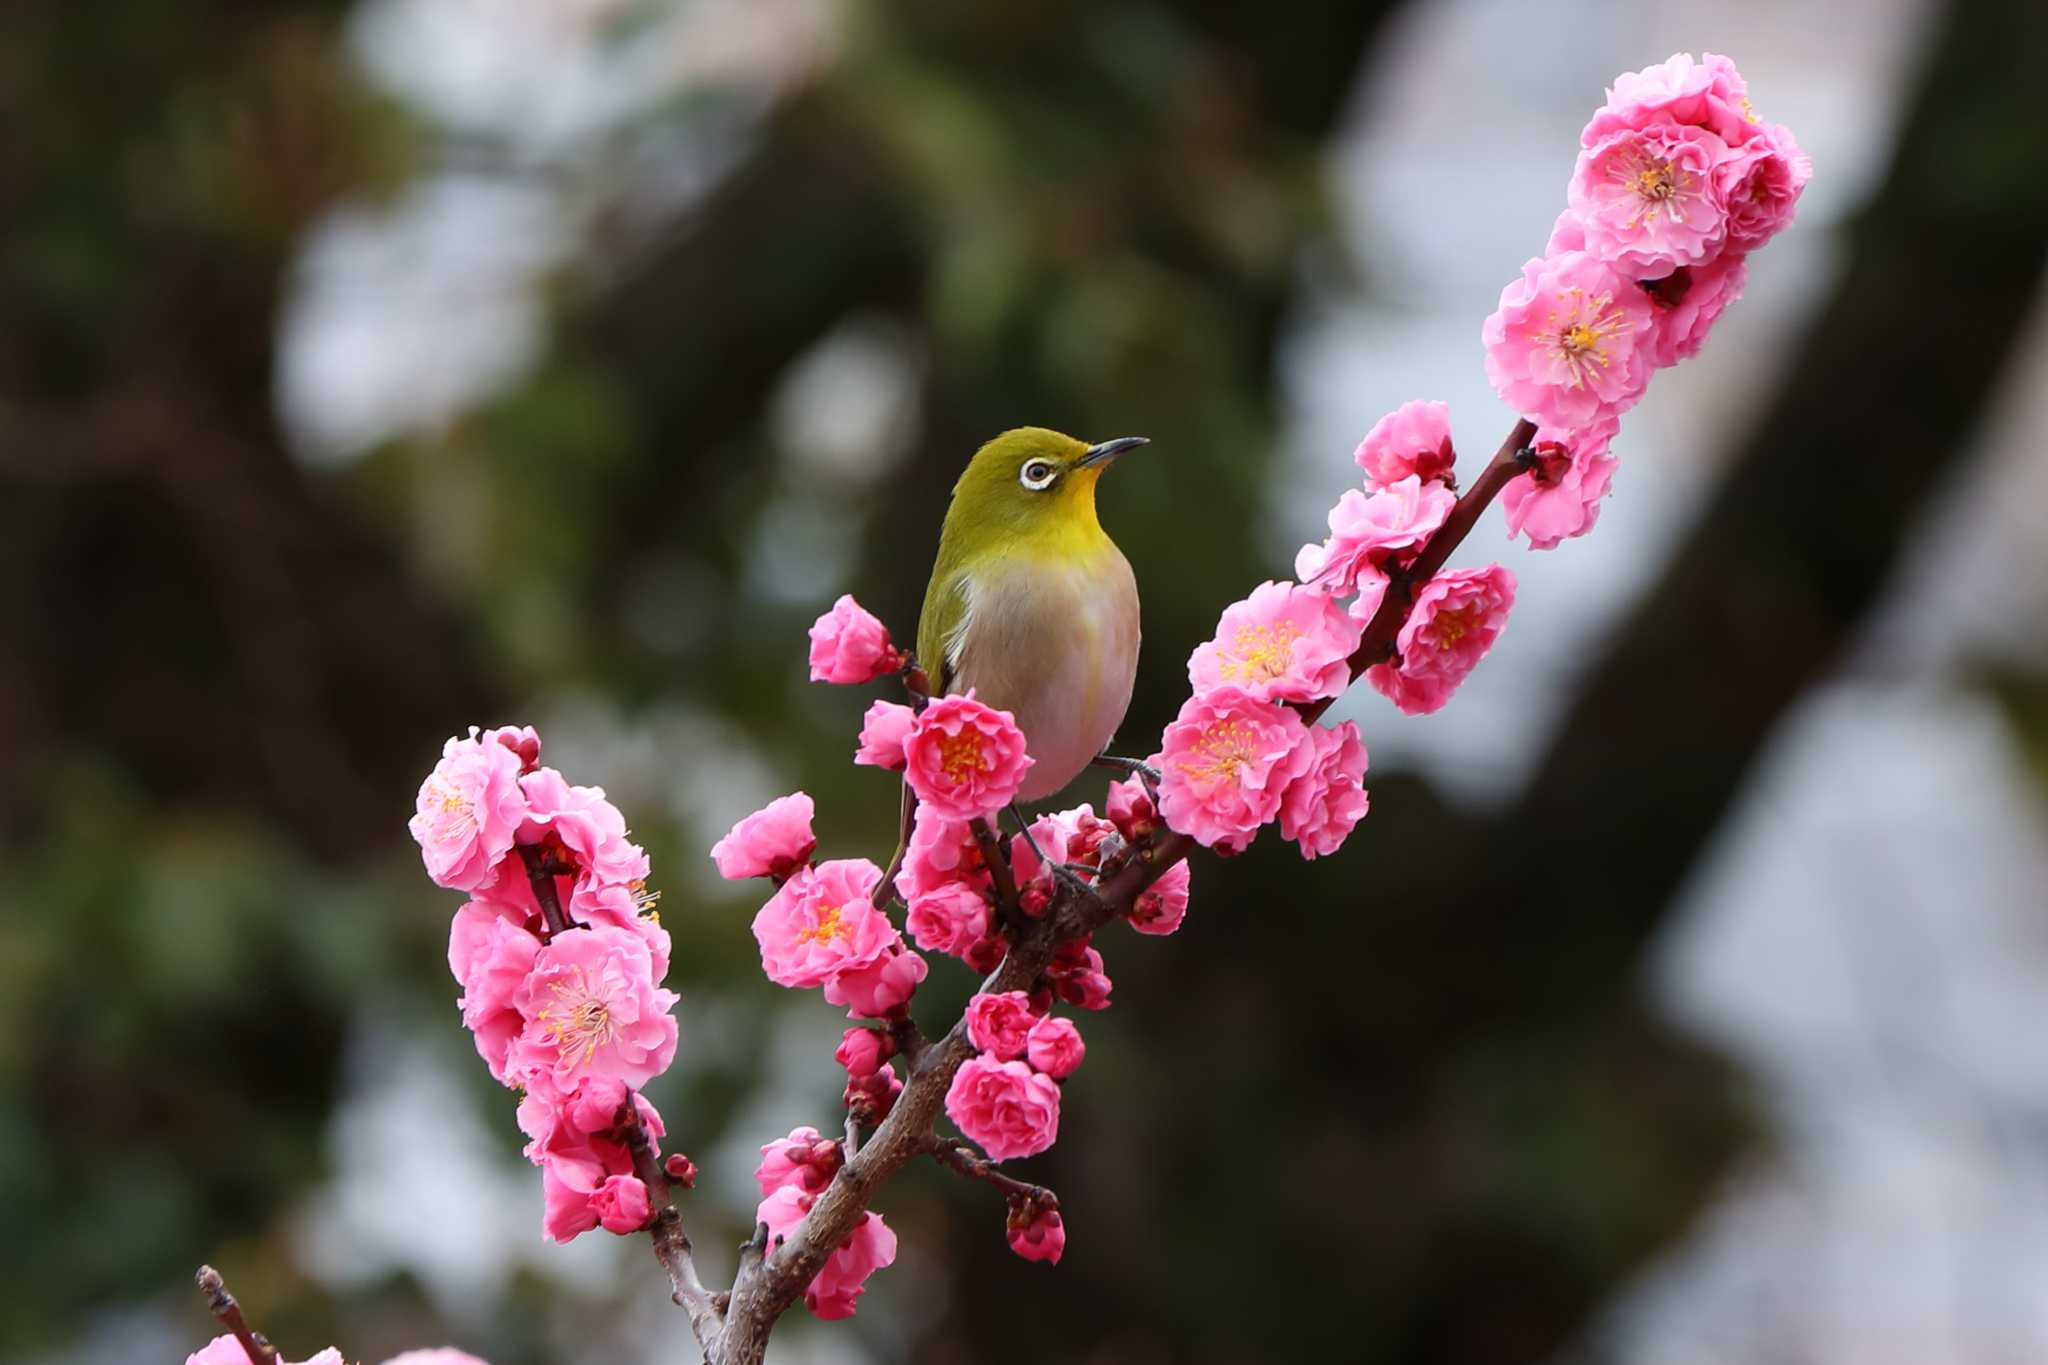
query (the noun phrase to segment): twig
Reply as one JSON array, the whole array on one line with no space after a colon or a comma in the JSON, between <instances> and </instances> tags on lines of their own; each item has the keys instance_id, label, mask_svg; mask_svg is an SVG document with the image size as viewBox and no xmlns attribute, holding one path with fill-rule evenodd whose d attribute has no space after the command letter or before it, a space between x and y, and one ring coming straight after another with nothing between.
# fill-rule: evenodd
<instances>
[{"instance_id":1,"label":"twig","mask_svg":"<svg viewBox=\"0 0 2048 1365\"><path fill-rule=\"evenodd\" d=\"M252 1365L276 1365L282 1354L260 1333L254 1330L248 1322L239 1304L228 1291L220 1274L213 1267L202 1265L196 1273L195 1280L201 1292L207 1296L209 1310L216 1319L236 1337Z\"/></svg>"},{"instance_id":2,"label":"twig","mask_svg":"<svg viewBox=\"0 0 2048 1365\"><path fill-rule=\"evenodd\" d=\"M916 1154L933 1151L932 1127L954 1074L974 1053L963 1018L909 1067L907 1082L889 1114L819 1196L802 1222L773 1250L765 1247L765 1225L744 1250L715 1357L719 1365L760 1365L774 1321L795 1301L863 1216L876 1190ZM1128 913L1144 890L1198 846L1188 836L1165 830L1098 882L1092 896L1082 897L1064 882L1056 882L1054 899L1041 919L1023 921L1006 957L980 988L987 993L1032 989L1060 945L1093 933L1114 915ZM1518 456L1535 434L1532 423L1519 421L1480 477L1459 497L1443 525L1385 594L1349 662L1353 680L1383 659L1413 603L1415 591L1439 571L1501 489L1524 468ZM1009 866L985 820L972 825L1000 897L1015 907L1016 890ZM1305 720L1314 722L1330 704L1327 700L1301 709Z\"/></svg>"},{"instance_id":3,"label":"twig","mask_svg":"<svg viewBox=\"0 0 2048 1365\"><path fill-rule=\"evenodd\" d=\"M528 872L529 880L550 938L571 928L572 924L559 903L555 885L556 868L538 845L519 845L519 851Z\"/></svg>"},{"instance_id":4,"label":"twig","mask_svg":"<svg viewBox=\"0 0 2048 1365\"><path fill-rule=\"evenodd\" d=\"M622 1139L632 1158L635 1175L645 1185L657 1209L648 1229L656 1258L666 1270L672 1286L672 1301L685 1309L690 1316L693 1333L709 1359L723 1323L713 1295L702 1282L694 1265L693 1249L672 1195L672 1183L660 1163L633 1099L629 1097L622 1109Z\"/></svg>"},{"instance_id":5,"label":"twig","mask_svg":"<svg viewBox=\"0 0 2048 1365\"><path fill-rule=\"evenodd\" d=\"M860 1118L850 1109L845 1119L843 1149L845 1159L851 1160L857 1154L859 1147Z\"/></svg>"},{"instance_id":6,"label":"twig","mask_svg":"<svg viewBox=\"0 0 2048 1365\"><path fill-rule=\"evenodd\" d=\"M993 883L998 899L998 906L1008 923L1015 927L1021 915L1018 891L1009 861L999 839L984 818L976 817L969 824Z\"/></svg>"},{"instance_id":7,"label":"twig","mask_svg":"<svg viewBox=\"0 0 2048 1365\"><path fill-rule=\"evenodd\" d=\"M998 1170L992 1162L978 1154L964 1141L932 1135L923 1151L941 1165L965 1177L991 1184L1008 1198L1029 1200L1041 1208L1056 1209L1060 1206L1056 1194L1048 1188L1016 1179Z\"/></svg>"}]
</instances>

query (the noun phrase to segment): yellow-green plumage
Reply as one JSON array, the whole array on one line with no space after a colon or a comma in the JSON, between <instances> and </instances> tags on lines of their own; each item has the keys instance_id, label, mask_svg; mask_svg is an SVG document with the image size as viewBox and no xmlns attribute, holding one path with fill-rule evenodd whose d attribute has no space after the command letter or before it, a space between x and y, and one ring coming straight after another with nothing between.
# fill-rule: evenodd
<instances>
[{"instance_id":1,"label":"yellow-green plumage","mask_svg":"<svg viewBox=\"0 0 2048 1365\"><path fill-rule=\"evenodd\" d=\"M1043 428L1019 428L998 436L978 450L955 487L919 624L917 655L941 692L973 691L981 701L1014 714L1035 761L1019 796L1033 801L1062 789L1108 745L1129 704L1139 647L1139 601L1130 566L1096 519L1094 488L1101 473L1122 451L1143 442L1131 437L1094 446Z\"/></svg>"}]
</instances>

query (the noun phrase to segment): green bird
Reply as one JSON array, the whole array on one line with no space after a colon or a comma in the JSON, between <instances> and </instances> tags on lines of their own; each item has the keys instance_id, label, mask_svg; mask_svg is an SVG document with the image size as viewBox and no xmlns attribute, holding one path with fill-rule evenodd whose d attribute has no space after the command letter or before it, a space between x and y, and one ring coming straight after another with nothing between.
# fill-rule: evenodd
<instances>
[{"instance_id":1,"label":"green bird","mask_svg":"<svg viewBox=\"0 0 2048 1365\"><path fill-rule=\"evenodd\" d=\"M1030 802L1059 792L1104 751L1125 715L1132 694L1140 643L1140 601L1130 564L1099 524L1094 497L1098 479L1123 453L1147 443L1143 437L1124 437L1092 445L1048 429L1027 427L1004 432L978 449L955 486L920 619L916 651L938 694L972 690L980 701L1013 714L1034 760L1017 799Z\"/></svg>"}]
</instances>

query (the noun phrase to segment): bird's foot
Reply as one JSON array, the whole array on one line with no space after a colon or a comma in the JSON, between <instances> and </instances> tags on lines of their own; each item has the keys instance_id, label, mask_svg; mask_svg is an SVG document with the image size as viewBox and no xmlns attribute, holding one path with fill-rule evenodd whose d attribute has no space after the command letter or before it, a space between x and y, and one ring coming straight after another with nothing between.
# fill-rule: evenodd
<instances>
[{"instance_id":1,"label":"bird's foot","mask_svg":"<svg viewBox=\"0 0 2048 1365\"><path fill-rule=\"evenodd\" d=\"M1051 859L1037 843L1031 832L1030 822L1014 802L1007 808L1009 814L1017 821L1021 835L1041 866L1047 870L1055 881L1073 895L1087 902L1096 899L1096 891L1092 882L1083 878L1073 865ZM1084 867L1079 870L1093 873L1096 869Z\"/></svg>"},{"instance_id":2,"label":"bird's foot","mask_svg":"<svg viewBox=\"0 0 2048 1365\"><path fill-rule=\"evenodd\" d=\"M1156 810L1159 804L1159 785L1162 779L1160 771L1141 760L1103 753L1090 760L1091 766L1105 768L1138 778L1146 794Z\"/></svg>"}]
</instances>

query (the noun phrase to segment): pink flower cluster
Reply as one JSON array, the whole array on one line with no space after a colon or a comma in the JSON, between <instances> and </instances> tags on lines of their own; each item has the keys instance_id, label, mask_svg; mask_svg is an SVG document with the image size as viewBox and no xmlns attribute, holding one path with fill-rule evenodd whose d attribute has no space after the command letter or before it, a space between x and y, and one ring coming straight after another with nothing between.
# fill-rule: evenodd
<instances>
[{"instance_id":1,"label":"pink flower cluster","mask_svg":"<svg viewBox=\"0 0 2048 1365\"><path fill-rule=\"evenodd\" d=\"M1025 738L1010 713L981 704L972 692L935 698L919 714L903 704L879 701L871 706L865 718L854 762L902 773L921 804L948 818L965 821L994 814L1013 801L1033 760L1026 751Z\"/></svg>"},{"instance_id":2,"label":"pink flower cluster","mask_svg":"<svg viewBox=\"0 0 2048 1365\"><path fill-rule=\"evenodd\" d=\"M1567 203L1542 257L1531 259L1483 326L1487 373L1501 397L1539 427L1539 463L1502 494L1511 534L1526 534L1537 549L1589 530L1611 482L1613 459L1607 452L1618 417L1641 397L1653 372L1697 353L1719 314L1743 292L1747 255L1789 224L1812 167L1788 128L1760 121L1751 110L1745 81L1728 58L1710 53L1698 63L1687 53L1619 78L1584 130Z\"/></svg>"},{"instance_id":3,"label":"pink flower cluster","mask_svg":"<svg viewBox=\"0 0 2048 1365\"><path fill-rule=\"evenodd\" d=\"M411 827L432 880L471 895L451 922L448 957L465 1023L495 1080L523 1094L518 1121L530 1140L525 1153L542 1171L545 1235L564 1242L598 1225L619 1234L637 1231L652 1218L652 1194L636 1173L627 1135L637 1125L652 1139L663 1133L660 1115L636 1092L669 1067L678 1042L673 993L660 987L670 958L670 937L646 907L648 860L601 789L570 785L556 770L539 766L540 741L530 728L505 728L451 739L420 791Z\"/></svg>"},{"instance_id":4,"label":"pink flower cluster","mask_svg":"<svg viewBox=\"0 0 2048 1365\"><path fill-rule=\"evenodd\" d=\"M762 1146L763 1160L754 1173L763 1198L755 1216L778 1242L790 1235L843 1164L844 1151L839 1142L822 1137L814 1127L794 1129L788 1138ZM898 1239L879 1214L868 1211L852 1233L832 1254L806 1290L806 1304L819 1319L841 1319L852 1316L870 1274L894 1262Z\"/></svg>"},{"instance_id":5,"label":"pink flower cluster","mask_svg":"<svg viewBox=\"0 0 2048 1365\"><path fill-rule=\"evenodd\" d=\"M1049 1001L1039 1004L1021 991L976 994L966 1013L969 1035L978 1052L955 1073L944 1103L948 1115L960 1130L997 1161L1036 1154L1049 1148L1057 1138L1060 1110L1059 1082L1076 1070L1086 1052L1077 1028L1069 1021L1044 1013Z\"/></svg>"}]
</instances>

